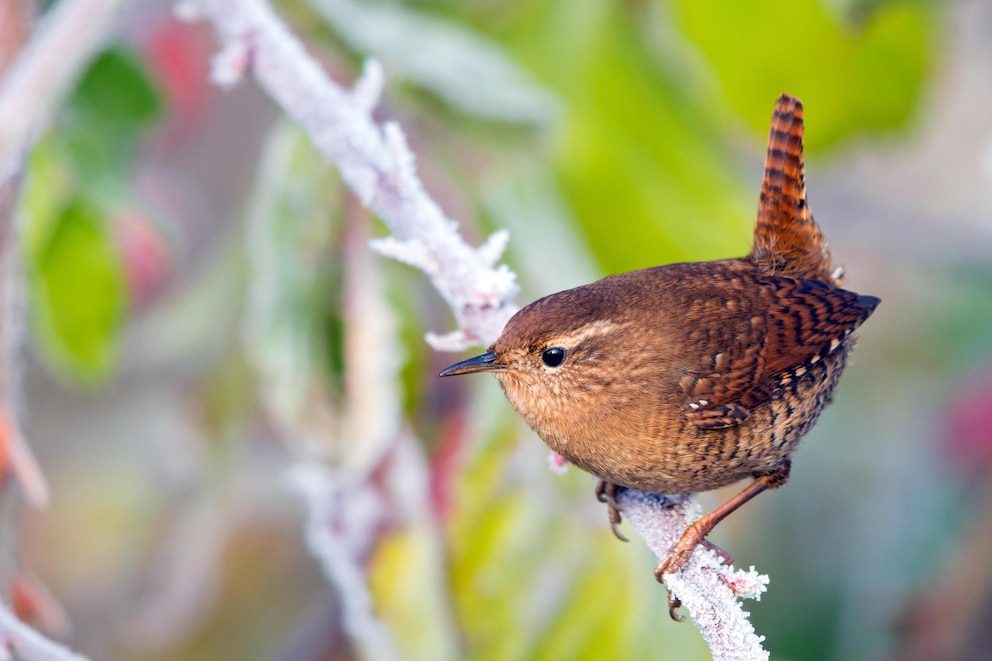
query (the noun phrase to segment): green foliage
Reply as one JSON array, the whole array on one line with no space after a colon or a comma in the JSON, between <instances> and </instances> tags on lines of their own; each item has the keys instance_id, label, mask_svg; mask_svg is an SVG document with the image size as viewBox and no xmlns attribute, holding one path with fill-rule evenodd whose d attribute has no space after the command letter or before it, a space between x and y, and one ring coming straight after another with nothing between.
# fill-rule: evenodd
<instances>
[{"instance_id":1,"label":"green foliage","mask_svg":"<svg viewBox=\"0 0 992 661\"><path fill-rule=\"evenodd\" d=\"M932 65L936 11L923 2L882 3L857 21L846 18L841 7L818 0L777 0L771 3L691 2L618 3L605 1L527 0L509 5L464 7L464 17L502 42L560 98L562 114L548 157L574 214L604 272L613 272L686 259L713 259L746 253L757 202L758 181L741 179L742 167L757 171L763 159L769 119L776 97L785 90L803 98L810 121L807 142L811 153L822 153L863 132L899 129L911 118ZM730 158L728 128L742 123L752 130L752 140L737 158Z\"/></svg>"},{"instance_id":2,"label":"green foliage","mask_svg":"<svg viewBox=\"0 0 992 661\"><path fill-rule=\"evenodd\" d=\"M817 0L777 0L759 3L742 3L726 0L708 3L674 0L675 14L685 38L691 40L709 64L729 105L757 132L766 131L771 102L783 91L802 98L810 116L808 149L821 152L860 132L898 129L909 119L920 95L931 62L936 16L932 6L921 2L890 4L871 13L863 23L857 24L841 15L836 7Z\"/></svg>"},{"instance_id":3,"label":"green foliage","mask_svg":"<svg viewBox=\"0 0 992 661\"><path fill-rule=\"evenodd\" d=\"M120 175L128 164L143 133L162 113L162 100L157 89L135 54L120 47L107 49L95 59L77 86L59 126L71 158L80 168L80 175L87 178L95 174Z\"/></svg>"},{"instance_id":4,"label":"green foliage","mask_svg":"<svg viewBox=\"0 0 992 661\"><path fill-rule=\"evenodd\" d=\"M606 271L613 272L683 260L725 257L746 251L750 221L746 212L750 196L743 196L734 171L726 165L718 134L706 123L674 76L653 64L630 16L612 9L585 30L588 36L587 47L574 54L586 74L561 91L574 101L568 105L572 110L554 160L564 191L571 201L581 227Z\"/></svg>"},{"instance_id":5,"label":"green foliage","mask_svg":"<svg viewBox=\"0 0 992 661\"><path fill-rule=\"evenodd\" d=\"M743 193L734 169L727 165L722 136L689 93L679 72L658 64L654 46L642 31L642 18L627 5L600 1L577 3L550 0L521 3L511 17L500 22L499 35L549 88L557 92L563 110L547 157L568 204L602 271L615 272L680 260L713 258L744 252L748 244L750 195ZM493 22L490 15L474 17L480 26Z\"/></svg>"},{"instance_id":6,"label":"green foliage","mask_svg":"<svg viewBox=\"0 0 992 661\"><path fill-rule=\"evenodd\" d=\"M364 55L376 57L391 75L414 83L468 115L495 122L511 124L544 124L554 118L554 101L545 89L541 88L496 45L458 24L390 2L353 2L349 0L309 0L309 4L330 24L347 44Z\"/></svg>"},{"instance_id":7,"label":"green foliage","mask_svg":"<svg viewBox=\"0 0 992 661\"><path fill-rule=\"evenodd\" d=\"M31 159L23 207L26 223L24 238L28 263L31 315L36 343L47 364L61 377L87 383L97 382L109 375L116 364L120 329L128 308L128 293L122 261L113 239L109 219L131 196L127 176L139 139L161 112L160 96L134 54L122 48L112 48L97 57L82 78L51 132L37 144Z\"/></svg>"},{"instance_id":8,"label":"green foliage","mask_svg":"<svg viewBox=\"0 0 992 661\"><path fill-rule=\"evenodd\" d=\"M31 254L31 295L34 326L44 355L61 372L81 380L94 380L104 375L113 367L116 356L117 333L124 314L126 295L121 265L113 244L102 223L98 208L80 197L74 200L53 216L51 230Z\"/></svg>"}]
</instances>

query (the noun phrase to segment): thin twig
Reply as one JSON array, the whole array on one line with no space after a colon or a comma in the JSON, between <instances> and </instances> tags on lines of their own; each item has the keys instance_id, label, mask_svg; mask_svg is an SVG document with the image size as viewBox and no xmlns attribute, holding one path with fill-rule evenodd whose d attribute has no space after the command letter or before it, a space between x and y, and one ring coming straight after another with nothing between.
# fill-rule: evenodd
<instances>
[{"instance_id":1,"label":"thin twig","mask_svg":"<svg viewBox=\"0 0 992 661\"><path fill-rule=\"evenodd\" d=\"M28 502L38 507L44 507L48 501L48 487L43 474L20 430L19 417L21 390L21 375L20 352L23 345L24 319L24 279L19 250L17 198L21 180L19 173L13 171L6 180L0 179L0 448L5 461L0 461L0 478L4 477L7 470L11 471L19 483Z\"/></svg>"}]
</instances>

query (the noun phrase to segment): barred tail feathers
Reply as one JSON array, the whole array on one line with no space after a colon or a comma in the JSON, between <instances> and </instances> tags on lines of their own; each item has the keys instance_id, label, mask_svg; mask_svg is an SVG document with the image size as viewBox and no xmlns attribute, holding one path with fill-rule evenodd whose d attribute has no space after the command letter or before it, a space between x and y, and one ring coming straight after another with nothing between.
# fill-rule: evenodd
<instances>
[{"instance_id":1,"label":"barred tail feathers","mask_svg":"<svg viewBox=\"0 0 992 661\"><path fill-rule=\"evenodd\" d=\"M772 119L753 245L749 259L770 274L801 279L813 279L836 285L840 284L839 274L833 272L830 253L820 229L815 222L809 208L806 195L803 150L803 107L799 99L783 93L777 101Z\"/></svg>"}]
</instances>

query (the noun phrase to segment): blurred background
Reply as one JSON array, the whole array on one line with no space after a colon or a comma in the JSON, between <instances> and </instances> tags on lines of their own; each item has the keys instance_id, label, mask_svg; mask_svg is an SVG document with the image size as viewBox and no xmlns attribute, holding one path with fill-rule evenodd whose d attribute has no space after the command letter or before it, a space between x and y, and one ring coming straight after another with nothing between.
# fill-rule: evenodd
<instances>
[{"instance_id":1,"label":"blurred background","mask_svg":"<svg viewBox=\"0 0 992 661\"><path fill-rule=\"evenodd\" d=\"M23 425L51 486L48 510L25 508L7 489L3 507L2 585L23 616L93 659L565 659L709 659L693 625L672 623L646 547L614 540L588 474L550 472L543 443L514 415L493 378L436 379L439 369L462 357L430 351L422 336L452 330L452 317L420 272L370 253L366 240L386 232L354 199L297 128L248 80L226 93L210 85L210 59L218 48L210 25L177 23L167 2L133 3L114 42L94 61L31 155L21 193L21 252L26 278ZM410 1L288 0L274 5L334 79L349 86L368 56L383 62L388 88L375 117L399 121L408 136L425 186L474 245L500 227L512 232L506 261L519 275L520 303L615 272L671 262L740 256L749 250L771 110L781 91L801 97L806 109L807 180L811 206L853 291L882 297L830 407L798 451L789 485L758 498L719 527L712 537L744 567L755 565L772 579L761 601L744 604L774 659L983 659L992 647L992 46L992 3L919 0L713 0L414 0ZM319 462L339 483L326 523L361 569L357 585L328 581L305 541L308 474ZM15 44L45 7L7 1L1 30ZM371 591L371 611L359 612L363 584ZM362 484L348 482L355 463L362 465ZM728 492L702 496L711 508Z\"/></svg>"}]
</instances>

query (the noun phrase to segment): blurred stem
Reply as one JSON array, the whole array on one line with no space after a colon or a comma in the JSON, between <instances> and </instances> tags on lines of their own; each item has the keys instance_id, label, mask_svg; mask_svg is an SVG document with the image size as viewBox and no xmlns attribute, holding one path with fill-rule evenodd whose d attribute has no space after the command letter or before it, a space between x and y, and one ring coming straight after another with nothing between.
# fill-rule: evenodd
<instances>
[{"instance_id":1,"label":"blurred stem","mask_svg":"<svg viewBox=\"0 0 992 661\"><path fill-rule=\"evenodd\" d=\"M16 169L4 176L0 174L0 486L3 492L0 496L0 537L4 543L0 551L0 569L4 592L10 590L20 573L17 542L19 500L15 497L17 490L10 476L15 475L29 502L40 506L47 503L48 493L43 474L19 431L16 412L21 388L19 354L23 333L23 279L19 256L17 199L20 188L20 172ZM17 658L61 660L82 658L50 641L20 621L0 602L0 640L5 650L16 652Z\"/></svg>"},{"instance_id":2,"label":"blurred stem","mask_svg":"<svg viewBox=\"0 0 992 661\"><path fill-rule=\"evenodd\" d=\"M9 257L16 257L16 251L11 249L15 244L12 237L19 177L12 176L0 181L0 407L9 409L11 405L9 396L12 384L16 379L17 366L11 363L13 358L11 330L13 319L8 314L10 308L6 294L10 288L4 266L9 263ZM7 595L17 569L17 536L19 503L15 482L9 478L12 467L10 450L0 446L0 588Z\"/></svg>"},{"instance_id":3,"label":"blurred stem","mask_svg":"<svg viewBox=\"0 0 992 661\"><path fill-rule=\"evenodd\" d=\"M394 312L386 301L380 268L375 262L376 258L367 248L369 213L353 200L349 203L343 249L345 268L344 316L347 321L345 328L346 395L348 410L344 420L343 436L349 445L343 458L346 469L359 475L369 475L395 443L401 422L401 398L398 375L402 360L402 348L397 337L397 323Z\"/></svg>"},{"instance_id":4,"label":"blurred stem","mask_svg":"<svg viewBox=\"0 0 992 661\"><path fill-rule=\"evenodd\" d=\"M20 400L20 349L23 343L24 321L24 279L20 261L17 200L21 182L20 173L15 171L5 178L0 178L0 480L11 474L16 476L29 502L40 507L48 503L48 488L42 472L20 432L18 416Z\"/></svg>"}]
</instances>

